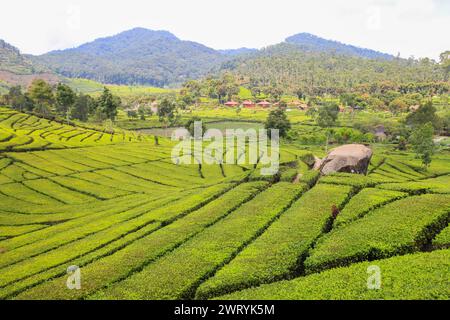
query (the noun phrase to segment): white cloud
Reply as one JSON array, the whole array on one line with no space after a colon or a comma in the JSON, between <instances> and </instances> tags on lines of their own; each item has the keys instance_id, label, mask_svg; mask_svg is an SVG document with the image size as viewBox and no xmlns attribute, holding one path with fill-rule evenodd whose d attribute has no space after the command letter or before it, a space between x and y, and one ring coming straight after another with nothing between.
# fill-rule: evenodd
<instances>
[{"instance_id":1,"label":"white cloud","mask_svg":"<svg viewBox=\"0 0 450 320\"><path fill-rule=\"evenodd\" d=\"M450 37L446 36L450 27L450 6L446 0L321 0L310 1L290 0L156 0L152 1L132 0L125 1L89 0L46 0L34 1L16 0L2 3L0 26L0 37L20 48L23 52L37 54L53 50L75 46L99 37L111 35L137 26L170 31L182 39L196 41L217 49L244 47L261 47L283 41L286 37L299 32L308 32L339 41L395 54L399 51L404 58L409 56L437 58L440 52L450 49Z\"/></svg>"}]
</instances>

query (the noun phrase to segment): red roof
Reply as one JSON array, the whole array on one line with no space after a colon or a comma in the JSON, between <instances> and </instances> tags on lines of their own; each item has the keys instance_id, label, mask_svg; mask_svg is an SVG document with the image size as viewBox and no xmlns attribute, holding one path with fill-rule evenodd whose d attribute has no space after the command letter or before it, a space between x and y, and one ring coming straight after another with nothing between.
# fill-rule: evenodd
<instances>
[{"instance_id":1,"label":"red roof","mask_svg":"<svg viewBox=\"0 0 450 320\"><path fill-rule=\"evenodd\" d=\"M256 105L263 106L270 106L271 104L270 103L266 101L261 101L263 102L260 102Z\"/></svg>"},{"instance_id":2,"label":"red roof","mask_svg":"<svg viewBox=\"0 0 450 320\"><path fill-rule=\"evenodd\" d=\"M255 104L251 101L247 100L243 102L243 105L253 105Z\"/></svg>"},{"instance_id":3,"label":"red roof","mask_svg":"<svg viewBox=\"0 0 450 320\"><path fill-rule=\"evenodd\" d=\"M230 102L226 102L225 105L228 106L235 106L240 105L238 103L233 101L228 101Z\"/></svg>"}]
</instances>

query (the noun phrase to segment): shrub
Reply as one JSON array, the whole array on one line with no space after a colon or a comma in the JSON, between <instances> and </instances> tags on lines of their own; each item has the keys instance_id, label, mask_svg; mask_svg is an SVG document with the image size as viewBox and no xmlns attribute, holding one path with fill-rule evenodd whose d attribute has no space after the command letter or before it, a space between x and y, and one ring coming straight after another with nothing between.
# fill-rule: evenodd
<instances>
[{"instance_id":1,"label":"shrub","mask_svg":"<svg viewBox=\"0 0 450 320\"><path fill-rule=\"evenodd\" d=\"M310 257L305 262L305 267L308 273L316 272L325 269L344 265L365 260L378 259L418 250L428 243L441 228L449 222L450 196L446 195L428 195L415 196L399 200L375 210L359 220L334 230L319 240L316 248L312 250Z\"/></svg>"},{"instance_id":2,"label":"shrub","mask_svg":"<svg viewBox=\"0 0 450 320\"><path fill-rule=\"evenodd\" d=\"M200 281L228 262L248 243L263 232L266 227L290 204L301 191L297 185L281 182L264 191L229 215L206 230L168 254L149 265L140 272L92 296L95 299L113 298L178 299L184 299L193 296L195 288ZM277 199L276 203L272 199Z\"/></svg>"},{"instance_id":3,"label":"shrub","mask_svg":"<svg viewBox=\"0 0 450 320\"><path fill-rule=\"evenodd\" d=\"M448 262L450 258L450 250L439 250L434 252L413 254L381 260L356 264L349 267L333 269L317 274L307 276L288 281L283 281L237 292L216 298L222 300L264 300L268 299L283 300L323 299L350 300L371 300L408 299L415 300L419 299L430 300L440 299L449 300L448 281ZM367 284L368 274L367 270L370 265L379 266L382 272L381 290L368 290Z\"/></svg>"},{"instance_id":4,"label":"shrub","mask_svg":"<svg viewBox=\"0 0 450 320\"><path fill-rule=\"evenodd\" d=\"M265 233L248 246L232 261L199 287L196 297L203 299L267 282L273 281L296 273L304 257L315 240L328 227L331 217L333 205L342 206L352 189L346 186L319 185L307 192L284 213L267 229Z\"/></svg>"}]
</instances>

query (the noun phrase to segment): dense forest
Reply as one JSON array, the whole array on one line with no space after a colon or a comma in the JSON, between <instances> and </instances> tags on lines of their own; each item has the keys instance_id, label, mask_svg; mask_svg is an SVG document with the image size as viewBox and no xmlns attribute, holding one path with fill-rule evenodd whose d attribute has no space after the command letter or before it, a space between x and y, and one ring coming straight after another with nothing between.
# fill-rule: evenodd
<instances>
[{"instance_id":1,"label":"dense forest","mask_svg":"<svg viewBox=\"0 0 450 320\"><path fill-rule=\"evenodd\" d=\"M383 86L390 89L410 83L418 83L443 82L448 79L448 69L444 68L448 60L444 54L440 64L428 58L418 60L414 59L405 59L395 58L391 60L385 59L370 59L326 51L318 51L304 50L293 44L284 43L272 46L260 51L257 55L238 58L223 65L222 72L231 72L250 88L261 87L275 87L280 88L285 92L295 93L299 89L310 94L339 94L349 90L372 92ZM442 87L447 89L438 89L438 91L448 90L448 85L443 83Z\"/></svg>"}]
</instances>

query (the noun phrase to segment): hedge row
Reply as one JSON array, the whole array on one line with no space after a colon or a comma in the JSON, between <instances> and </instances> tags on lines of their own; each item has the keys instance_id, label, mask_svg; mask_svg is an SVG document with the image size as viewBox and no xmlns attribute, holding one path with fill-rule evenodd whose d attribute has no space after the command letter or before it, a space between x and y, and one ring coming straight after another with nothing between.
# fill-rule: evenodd
<instances>
[{"instance_id":1,"label":"hedge row","mask_svg":"<svg viewBox=\"0 0 450 320\"><path fill-rule=\"evenodd\" d=\"M423 180L400 183L382 184L377 187L379 188L391 190L395 190L407 192L415 194L419 194L427 192L444 193L450 193L450 175L445 175L440 177Z\"/></svg>"},{"instance_id":2,"label":"hedge row","mask_svg":"<svg viewBox=\"0 0 450 320\"><path fill-rule=\"evenodd\" d=\"M434 247L441 248L449 248L450 246L450 226L448 226L438 234L435 238L432 243Z\"/></svg>"},{"instance_id":3,"label":"hedge row","mask_svg":"<svg viewBox=\"0 0 450 320\"><path fill-rule=\"evenodd\" d=\"M367 188L362 190L352 198L342 211L340 212L335 221L334 225L339 226L345 224L362 217L370 211L387 203L401 198L407 196L406 193L394 191L377 189L378 188Z\"/></svg>"},{"instance_id":4,"label":"hedge row","mask_svg":"<svg viewBox=\"0 0 450 320\"><path fill-rule=\"evenodd\" d=\"M52 279L58 279L59 285L67 291L65 284L67 277L67 266L74 265L81 267L96 260L110 255L131 243L154 232L154 224L150 224L134 232L126 234L116 240L105 245L78 258L68 261L64 264L53 267L44 271L12 283L4 287L0 288L0 299L12 298L22 292L26 295L29 294L28 289L34 290L40 288L39 284L49 284L56 280L49 280ZM43 296L50 300L52 291L46 291L41 297L34 296L35 299L42 299Z\"/></svg>"},{"instance_id":5,"label":"hedge row","mask_svg":"<svg viewBox=\"0 0 450 320\"><path fill-rule=\"evenodd\" d=\"M326 183L342 185L348 185L353 186L358 188L362 188L374 186L376 182L368 176L360 175L362 174L340 173L333 173L320 179L320 183Z\"/></svg>"},{"instance_id":6,"label":"hedge row","mask_svg":"<svg viewBox=\"0 0 450 320\"><path fill-rule=\"evenodd\" d=\"M207 281L200 286L195 297L203 299L267 282L271 282L298 272L309 249L314 242L328 226L332 217L332 205L341 206L346 200L351 192L352 188L348 186L339 186L322 184L315 187L307 192L297 201L257 239L243 250L239 255Z\"/></svg>"},{"instance_id":7,"label":"hedge row","mask_svg":"<svg viewBox=\"0 0 450 320\"><path fill-rule=\"evenodd\" d=\"M24 293L20 298L36 298L44 296L48 299L80 298L92 293L110 283L124 278L129 274L166 252L174 248L228 214L243 203L250 199L268 185L263 182L253 182L240 185L229 191L219 198L209 203L203 207L141 239L139 239L113 254L88 264L82 268L84 284L81 290L77 291L66 290L62 277L40 285Z\"/></svg>"},{"instance_id":8,"label":"hedge row","mask_svg":"<svg viewBox=\"0 0 450 320\"><path fill-rule=\"evenodd\" d=\"M358 263L349 267L333 269L317 274L307 276L288 281L283 281L237 292L216 298L226 300L263 300L267 299L282 300L314 300L318 299L325 300L396 300L400 299L411 300L424 299L422 300L450 299L448 271L450 266L450 249L424 253L413 254L369 262ZM381 286L379 290L373 289L368 289L368 278L371 274L369 266L376 266L380 268L381 274Z\"/></svg>"},{"instance_id":9,"label":"hedge row","mask_svg":"<svg viewBox=\"0 0 450 320\"><path fill-rule=\"evenodd\" d=\"M302 191L296 184L282 182L274 185L254 198L220 221L205 230L170 253L146 267L142 271L132 275L125 280L117 283L91 297L95 299L123 298L130 299L168 299L187 298L193 296L196 288L202 280L213 274L216 269L224 265L229 261L243 248L256 237L262 233L265 229Z\"/></svg>"},{"instance_id":10,"label":"hedge row","mask_svg":"<svg viewBox=\"0 0 450 320\"><path fill-rule=\"evenodd\" d=\"M372 260L415 251L420 249L431 241L434 236L448 223L450 215L450 195L435 195L427 194L420 196L414 196L395 201L368 214L361 219L340 228L335 229L319 240L315 248L305 262L306 271L310 273L365 260Z\"/></svg>"}]
</instances>

